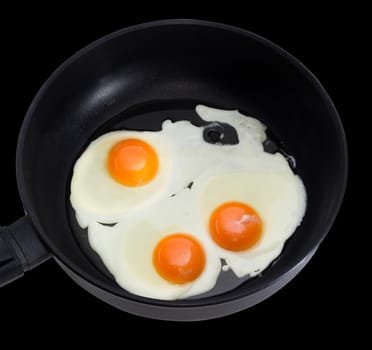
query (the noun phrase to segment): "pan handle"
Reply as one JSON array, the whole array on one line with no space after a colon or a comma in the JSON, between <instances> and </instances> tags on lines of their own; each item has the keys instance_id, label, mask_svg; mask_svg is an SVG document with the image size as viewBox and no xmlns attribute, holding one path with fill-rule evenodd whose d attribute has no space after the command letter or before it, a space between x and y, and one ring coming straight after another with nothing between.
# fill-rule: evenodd
<instances>
[{"instance_id":1,"label":"pan handle","mask_svg":"<svg viewBox=\"0 0 372 350\"><path fill-rule=\"evenodd\" d=\"M0 227L0 287L1 287L23 276L25 272L37 266L51 257L51 256L44 244L40 240L31 223L30 219L26 216L7 227Z\"/></svg>"}]
</instances>

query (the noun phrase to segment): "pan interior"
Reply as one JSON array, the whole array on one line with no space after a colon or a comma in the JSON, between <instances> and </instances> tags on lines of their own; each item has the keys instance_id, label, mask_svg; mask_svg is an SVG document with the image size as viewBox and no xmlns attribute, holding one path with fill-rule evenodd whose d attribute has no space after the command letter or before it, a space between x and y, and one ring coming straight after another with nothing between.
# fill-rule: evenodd
<instances>
[{"instance_id":1,"label":"pan interior","mask_svg":"<svg viewBox=\"0 0 372 350\"><path fill-rule=\"evenodd\" d=\"M96 285L123 297L144 302L143 298L134 296L121 289L93 263L81 249L71 227L66 199L69 189L72 168L76 160L92 138L119 120L133 124L138 130L141 118L146 119L146 129L156 128L160 120L153 112L173 110L188 114L197 103L224 109L238 109L247 115L258 117L282 141L286 150L296 158L296 169L306 185L308 196L307 212L301 225L288 243L279 260L259 278L255 278L224 294L198 300L178 301L177 305L198 305L234 299L251 294L276 280L291 269L313 251L325 236L335 216L345 185L346 163L346 148L342 128L336 112L328 96L315 79L304 67L278 48L250 33L219 25L196 21L160 22L159 23L122 31L108 37L83 50L59 68L39 92L29 111L20 140L17 163L21 196L26 209L41 235L58 259L79 275ZM174 302L155 302L162 305L174 305Z\"/></svg>"}]
</instances>

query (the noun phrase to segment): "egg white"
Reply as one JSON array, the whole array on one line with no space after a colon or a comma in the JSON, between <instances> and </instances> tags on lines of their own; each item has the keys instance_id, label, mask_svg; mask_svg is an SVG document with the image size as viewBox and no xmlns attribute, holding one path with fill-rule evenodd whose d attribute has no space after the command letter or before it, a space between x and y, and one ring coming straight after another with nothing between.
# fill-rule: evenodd
<instances>
[{"instance_id":1,"label":"egg white","mask_svg":"<svg viewBox=\"0 0 372 350\"><path fill-rule=\"evenodd\" d=\"M92 143L84 152L75 165L71 188L71 202L81 227L88 227L88 235L91 246L99 255L120 286L132 293L146 297L165 300L181 299L207 292L214 286L221 271L222 258L238 277L259 275L281 252L285 242L293 233L302 220L306 206L306 191L300 178L293 173L285 158L279 153L273 155L264 152L262 143L266 138L265 125L256 119L244 115L235 110L225 111L198 105L196 111L204 121L228 123L236 129L240 143L234 145L209 144L203 140L203 127L197 127L186 121L173 122L166 120L159 132L134 132L125 130L104 135ZM208 231L209 216L217 206L229 201L241 201L255 208L265 223L262 239L252 248L243 252L230 252L218 246L212 239ZM162 238L172 233L187 233L199 240L205 250L207 261L204 271L195 281L184 285L175 285L166 281L157 274L152 262L153 249ZM112 145L123 138L140 138L153 146L159 156L159 172L155 180L142 188L127 188L112 180L105 167L107 154ZM118 223L112 227L102 226L100 222Z\"/></svg>"}]
</instances>

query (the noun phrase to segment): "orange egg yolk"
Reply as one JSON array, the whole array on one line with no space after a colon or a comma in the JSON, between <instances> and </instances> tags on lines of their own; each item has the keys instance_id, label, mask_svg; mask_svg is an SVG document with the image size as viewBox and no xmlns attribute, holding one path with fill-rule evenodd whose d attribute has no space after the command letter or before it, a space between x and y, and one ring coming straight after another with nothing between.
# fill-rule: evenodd
<instances>
[{"instance_id":1,"label":"orange egg yolk","mask_svg":"<svg viewBox=\"0 0 372 350\"><path fill-rule=\"evenodd\" d=\"M119 142L113 146L108 155L107 164L109 172L116 181L123 185L131 187L141 186L146 184L153 180L157 173L158 167L158 158L154 149L147 143L138 139L127 139Z\"/></svg>"},{"instance_id":2,"label":"orange egg yolk","mask_svg":"<svg viewBox=\"0 0 372 350\"><path fill-rule=\"evenodd\" d=\"M174 284L184 284L193 281L199 277L204 268L206 260L204 250L200 243L192 237L186 234L177 233L166 237L159 242L154 250L153 257L153 263L158 274L166 280Z\"/></svg>"},{"instance_id":3,"label":"orange egg yolk","mask_svg":"<svg viewBox=\"0 0 372 350\"><path fill-rule=\"evenodd\" d=\"M216 208L210 217L209 228L210 233L214 241L223 248L232 251L242 251L253 247L261 237L263 229L263 224L261 219L257 212L251 207L243 203L237 202L228 202Z\"/></svg>"}]
</instances>

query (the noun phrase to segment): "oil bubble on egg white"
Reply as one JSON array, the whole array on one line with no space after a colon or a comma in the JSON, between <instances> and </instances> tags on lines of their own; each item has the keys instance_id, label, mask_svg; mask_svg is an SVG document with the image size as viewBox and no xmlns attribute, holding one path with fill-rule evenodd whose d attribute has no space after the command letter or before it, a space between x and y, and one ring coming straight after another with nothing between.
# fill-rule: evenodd
<instances>
[{"instance_id":1,"label":"oil bubble on egg white","mask_svg":"<svg viewBox=\"0 0 372 350\"><path fill-rule=\"evenodd\" d=\"M237 277L255 276L269 266L280 254L286 241L300 224L306 208L306 191L301 179L294 174L284 156L279 153L271 154L265 152L263 146L266 136L266 127L257 119L245 116L237 111L226 111L198 105L195 112L206 122L228 124L235 128L240 143L232 145L210 144L203 139L203 127L196 126L187 121L164 121L161 131L151 132L146 131L140 132L124 130L107 133L90 144L75 164L71 187L71 203L80 226L88 230L89 243L121 287L135 294L156 299L172 300L185 298L205 293L213 288L222 270L221 263L222 258ZM263 233L259 242L252 248L242 252L228 251L218 246L212 239L208 231L209 218L214 209L225 202L237 201L249 204L258 211L263 221ZM152 253L157 243L166 236L177 232L188 233L196 238L203 246L206 256L205 269L195 281L182 285L171 284L158 275L152 263ZM137 138L150 144L157 153L159 160L159 170L154 180L145 186L129 188L121 185L111 178L107 170L106 161L109 150L117 141L129 138ZM112 227L104 226L99 223L118 223Z\"/></svg>"}]
</instances>

